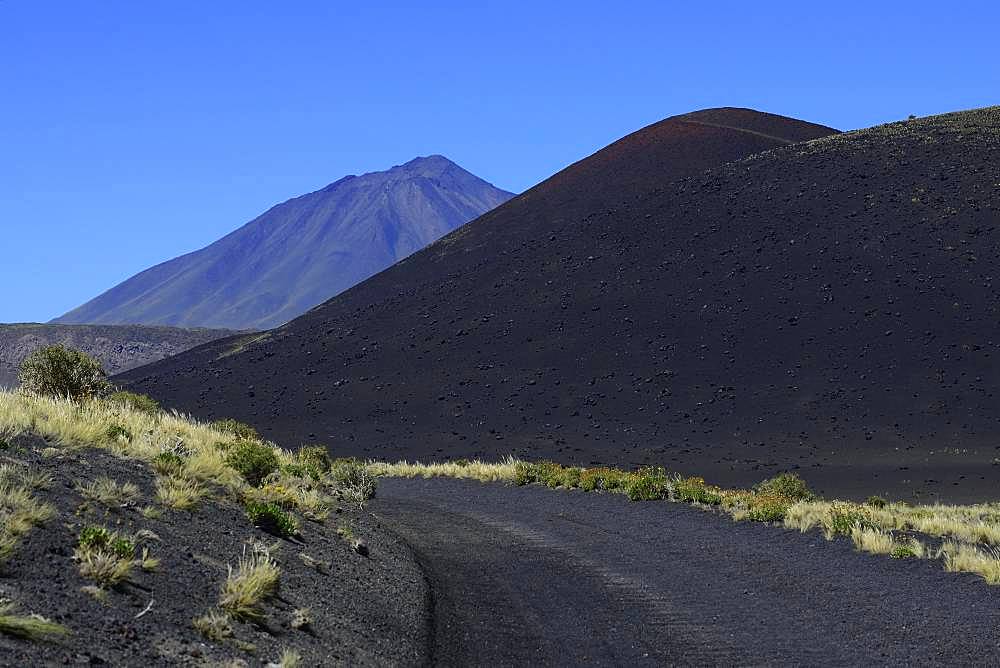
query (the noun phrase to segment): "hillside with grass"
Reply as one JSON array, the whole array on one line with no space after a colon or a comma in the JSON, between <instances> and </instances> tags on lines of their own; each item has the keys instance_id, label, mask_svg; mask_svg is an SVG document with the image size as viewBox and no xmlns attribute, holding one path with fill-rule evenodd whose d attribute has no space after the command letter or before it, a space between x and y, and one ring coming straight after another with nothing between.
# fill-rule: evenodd
<instances>
[{"instance_id":1,"label":"hillside with grass","mask_svg":"<svg viewBox=\"0 0 1000 668\"><path fill-rule=\"evenodd\" d=\"M375 492L375 480L363 465L348 461L331 462L324 449L304 449L293 455L259 439L251 429L231 421L207 425L160 410L144 398L123 394L77 401L3 391L0 395L0 635L0 663L7 665L78 664L143 665L413 665L423 661L427 588L410 551L362 509Z\"/></svg>"}]
</instances>

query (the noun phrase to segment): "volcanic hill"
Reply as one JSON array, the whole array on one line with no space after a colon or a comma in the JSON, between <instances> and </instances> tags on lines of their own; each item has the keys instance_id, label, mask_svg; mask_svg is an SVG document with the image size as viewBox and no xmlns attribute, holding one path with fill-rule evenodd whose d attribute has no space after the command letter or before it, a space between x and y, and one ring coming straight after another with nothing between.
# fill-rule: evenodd
<instances>
[{"instance_id":1,"label":"volcanic hill","mask_svg":"<svg viewBox=\"0 0 1000 668\"><path fill-rule=\"evenodd\" d=\"M33 324L0 324L0 387L16 387L18 370L21 361L37 348L57 344L84 351L99 360L107 373L115 374L171 356L212 340L231 336L237 333L230 330L188 329L165 327L90 325Z\"/></svg>"},{"instance_id":2,"label":"volcanic hill","mask_svg":"<svg viewBox=\"0 0 1000 668\"><path fill-rule=\"evenodd\" d=\"M346 177L320 190L279 204L244 226L207 247L145 270L87 303L52 321L57 323L146 324L247 329L263 329L280 325L387 267L513 197L438 155L416 159L383 172Z\"/></svg>"},{"instance_id":3,"label":"volcanic hill","mask_svg":"<svg viewBox=\"0 0 1000 668\"><path fill-rule=\"evenodd\" d=\"M939 369L946 350L952 373L959 358L953 310L931 312L920 290L932 279L971 297L984 291L952 271L905 272L897 264L917 252L921 263L954 262L954 254L929 235L943 215L959 236L963 221L989 218L992 110L921 120L844 135L826 127L748 110L723 108L670 118L620 140L357 287L271 333L221 341L120 376L120 382L205 418L231 415L253 423L281 443L326 442L338 453L393 458L523 455L578 462L649 463L757 479L761 468L832 461L832 447L887 453L916 436L938 434L955 415L955 403L939 398L943 381L909 363L918 351L925 369ZM914 341L900 326L911 315L937 336ZM963 250L989 239L983 232L967 238ZM931 410L908 404L909 394L926 391L920 402Z\"/></svg>"}]
</instances>

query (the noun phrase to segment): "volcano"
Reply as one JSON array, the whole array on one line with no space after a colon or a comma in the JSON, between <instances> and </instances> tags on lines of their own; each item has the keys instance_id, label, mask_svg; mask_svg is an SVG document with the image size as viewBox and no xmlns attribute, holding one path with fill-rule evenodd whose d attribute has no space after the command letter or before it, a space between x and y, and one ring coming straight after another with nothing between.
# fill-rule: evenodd
<instances>
[{"instance_id":1,"label":"volcano","mask_svg":"<svg viewBox=\"0 0 1000 668\"><path fill-rule=\"evenodd\" d=\"M145 270L87 303L52 321L56 323L135 324L225 328L239 330L267 328L282 324L405 257L514 196L483 181L441 155L418 158L383 172L345 177L320 190L277 205L244 226L207 247Z\"/></svg>"}]
</instances>

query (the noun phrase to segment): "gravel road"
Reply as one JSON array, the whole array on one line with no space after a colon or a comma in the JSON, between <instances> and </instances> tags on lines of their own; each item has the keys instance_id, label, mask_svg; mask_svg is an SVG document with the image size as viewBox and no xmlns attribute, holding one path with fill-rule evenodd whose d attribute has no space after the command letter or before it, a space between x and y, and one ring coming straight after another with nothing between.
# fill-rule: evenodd
<instances>
[{"instance_id":1,"label":"gravel road","mask_svg":"<svg viewBox=\"0 0 1000 668\"><path fill-rule=\"evenodd\" d=\"M415 548L432 590L432 664L439 665L994 665L1000 662L1000 592L971 575L946 573L937 561L897 561L855 552L849 541L826 542L819 534L803 534L761 524L735 523L722 516L667 502L631 503L622 496L449 480L382 480L372 511Z\"/></svg>"}]
</instances>

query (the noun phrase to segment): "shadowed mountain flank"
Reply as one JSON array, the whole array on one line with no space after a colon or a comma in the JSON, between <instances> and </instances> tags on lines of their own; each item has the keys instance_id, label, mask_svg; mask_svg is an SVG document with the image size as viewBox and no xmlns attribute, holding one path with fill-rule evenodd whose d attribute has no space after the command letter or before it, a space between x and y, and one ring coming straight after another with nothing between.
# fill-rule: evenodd
<instances>
[{"instance_id":1,"label":"shadowed mountain flank","mask_svg":"<svg viewBox=\"0 0 1000 668\"><path fill-rule=\"evenodd\" d=\"M318 191L279 204L241 228L205 248L160 264L131 278L52 322L65 323L134 323L243 329L263 329L284 323L407 256L512 197L439 155L416 159L386 171L346 177Z\"/></svg>"},{"instance_id":2,"label":"shadowed mountain flank","mask_svg":"<svg viewBox=\"0 0 1000 668\"><path fill-rule=\"evenodd\" d=\"M40 347L58 344L84 351L98 359L108 374L115 374L162 359L216 339L232 336L234 332L228 330L186 329L165 327L24 324L0 325L0 387L13 387L17 385L18 368L23 359Z\"/></svg>"}]
</instances>

